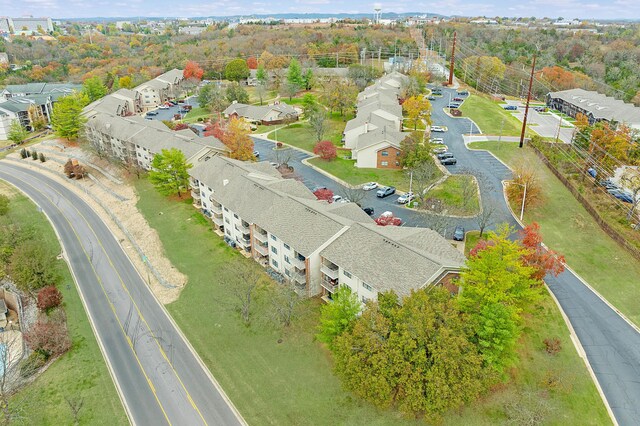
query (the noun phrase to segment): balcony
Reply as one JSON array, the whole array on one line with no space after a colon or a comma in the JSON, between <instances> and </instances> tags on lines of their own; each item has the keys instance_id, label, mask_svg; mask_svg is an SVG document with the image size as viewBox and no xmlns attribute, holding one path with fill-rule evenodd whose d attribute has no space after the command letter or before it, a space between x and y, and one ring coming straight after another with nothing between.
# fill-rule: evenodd
<instances>
[{"instance_id":1,"label":"balcony","mask_svg":"<svg viewBox=\"0 0 640 426\"><path fill-rule=\"evenodd\" d=\"M255 228L254 231L253 235L255 240L256 240L263 243L267 243L268 241L268 236L266 232L264 233L258 230L260 228Z\"/></svg>"},{"instance_id":2,"label":"balcony","mask_svg":"<svg viewBox=\"0 0 640 426\"><path fill-rule=\"evenodd\" d=\"M327 290L331 293L334 293L338 288L338 281L339 280L335 279L334 280L328 279L325 275L321 281L321 286Z\"/></svg>"},{"instance_id":3,"label":"balcony","mask_svg":"<svg viewBox=\"0 0 640 426\"><path fill-rule=\"evenodd\" d=\"M240 231L244 233L249 234L250 230L249 229L250 224L247 222L243 220L241 220Z\"/></svg>"},{"instance_id":4,"label":"balcony","mask_svg":"<svg viewBox=\"0 0 640 426\"><path fill-rule=\"evenodd\" d=\"M198 198L194 197L193 200L193 206L198 209L200 209L202 206L199 196Z\"/></svg>"},{"instance_id":5,"label":"balcony","mask_svg":"<svg viewBox=\"0 0 640 426\"><path fill-rule=\"evenodd\" d=\"M300 270L304 270L306 267L305 260L306 260L304 256L298 254L291 259L291 264L292 262L293 266Z\"/></svg>"},{"instance_id":6,"label":"balcony","mask_svg":"<svg viewBox=\"0 0 640 426\"><path fill-rule=\"evenodd\" d=\"M292 271L290 275L292 280L297 283L306 285L306 274L294 272Z\"/></svg>"},{"instance_id":7,"label":"balcony","mask_svg":"<svg viewBox=\"0 0 640 426\"><path fill-rule=\"evenodd\" d=\"M266 245L256 244L254 247L256 252L263 256L268 256L268 246Z\"/></svg>"},{"instance_id":8,"label":"balcony","mask_svg":"<svg viewBox=\"0 0 640 426\"><path fill-rule=\"evenodd\" d=\"M200 202L200 192L198 189L197 191L193 190L192 189L191 194L192 197L195 201L197 198L198 202Z\"/></svg>"},{"instance_id":9,"label":"balcony","mask_svg":"<svg viewBox=\"0 0 640 426\"><path fill-rule=\"evenodd\" d=\"M245 248L245 249L251 247L251 243L249 238L244 238L244 237L238 239L239 245Z\"/></svg>"},{"instance_id":10,"label":"balcony","mask_svg":"<svg viewBox=\"0 0 640 426\"><path fill-rule=\"evenodd\" d=\"M337 280L339 273L338 267L335 265L331 263L330 265L324 263L321 267L321 272L327 277L328 277L333 280Z\"/></svg>"},{"instance_id":11,"label":"balcony","mask_svg":"<svg viewBox=\"0 0 640 426\"><path fill-rule=\"evenodd\" d=\"M222 215L220 215L214 214L212 218L213 223L219 227L223 227L224 225L224 221Z\"/></svg>"},{"instance_id":12,"label":"balcony","mask_svg":"<svg viewBox=\"0 0 640 426\"><path fill-rule=\"evenodd\" d=\"M192 189L192 193L194 193L198 194L198 196L200 195L201 191L198 185L193 185L191 187Z\"/></svg>"}]
</instances>

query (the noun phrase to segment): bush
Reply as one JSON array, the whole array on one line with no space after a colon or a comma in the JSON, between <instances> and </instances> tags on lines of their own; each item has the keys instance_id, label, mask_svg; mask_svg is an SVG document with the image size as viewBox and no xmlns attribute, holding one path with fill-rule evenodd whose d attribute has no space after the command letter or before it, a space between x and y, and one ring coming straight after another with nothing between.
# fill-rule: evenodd
<instances>
[{"instance_id":1,"label":"bush","mask_svg":"<svg viewBox=\"0 0 640 426\"><path fill-rule=\"evenodd\" d=\"M198 117L197 120L199 122L203 122L204 120L204 118L202 117Z\"/></svg>"},{"instance_id":2,"label":"bush","mask_svg":"<svg viewBox=\"0 0 640 426\"><path fill-rule=\"evenodd\" d=\"M40 153L39 156L40 161L43 163L47 160L46 159L43 153Z\"/></svg>"},{"instance_id":3,"label":"bush","mask_svg":"<svg viewBox=\"0 0 640 426\"><path fill-rule=\"evenodd\" d=\"M28 151L24 148L23 147L20 151L20 155L23 160L29 156Z\"/></svg>"},{"instance_id":4,"label":"bush","mask_svg":"<svg viewBox=\"0 0 640 426\"><path fill-rule=\"evenodd\" d=\"M555 355L560 352L561 348L561 343L559 339L557 338L547 338L544 340L545 348L546 352L551 355Z\"/></svg>"},{"instance_id":5,"label":"bush","mask_svg":"<svg viewBox=\"0 0 640 426\"><path fill-rule=\"evenodd\" d=\"M47 311L58 306L62 303L63 297L60 291L54 286L48 286L43 288L38 292L37 299L37 308L43 311Z\"/></svg>"},{"instance_id":6,"label":"bush","mask_svg":"<svg viewBox=\"0 0 640 426\"><path fill-rule=\"evenodd\" d=\"M31 156L33 160L38 160L38 155L37 151L33 150L31 153Z\"/></svg>"},{"instance_id":7,"label":"bush","mask_svg":"<svg viewBox=\"0 0 640 426\"><path fill-rule=\"evenodd\" d=\"M20 365L20 373L21 377L26 378L32 376L35 372L46 364L47 358L46 354L40 351L34 351L29 355L27 359L23 360Z\"/></svg>"},{"instance_id":8,"label":"bush","mask_svg":"<svg viewBox=\"0 0 640 426\"><path fill-rule=\"evenodd\" d=\"M24 336L28 346L35 351L39 351L48 356L53 356L61 354L67 351L70 347L71 343L63 311L58 309L54 312L59 315L51 315L45 318L39 318L29 332Z\"/></svg>"},{"instance_id":9,"label":"bush","mask_svg":"<svg viewBox=\"0 0 640 426\"><path fill-rule=\"evenodd\" d=\"M313 150L314 154L318 155L322 159L328 161L335 159L337 155L337 149L335 145L331 142L327 140L317 142Z\"/></svg>"}]
</instances>

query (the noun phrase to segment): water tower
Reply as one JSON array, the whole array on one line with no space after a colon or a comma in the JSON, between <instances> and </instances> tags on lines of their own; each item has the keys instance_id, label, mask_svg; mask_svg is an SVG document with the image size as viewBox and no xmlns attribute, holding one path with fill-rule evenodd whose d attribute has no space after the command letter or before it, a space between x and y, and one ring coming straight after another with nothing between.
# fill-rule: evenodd
<instances>
[{"instance_id":1,"label":"water tower","mask_svg":"<svg viewBox=\"0 0 640 426\"><path fill-rule=\"evenodd\" d=\"M377 3L375 4L374 5L374 22L375 24L379 24L380 23L381 13L381 4Z\"/></svg>"}]
</instances>

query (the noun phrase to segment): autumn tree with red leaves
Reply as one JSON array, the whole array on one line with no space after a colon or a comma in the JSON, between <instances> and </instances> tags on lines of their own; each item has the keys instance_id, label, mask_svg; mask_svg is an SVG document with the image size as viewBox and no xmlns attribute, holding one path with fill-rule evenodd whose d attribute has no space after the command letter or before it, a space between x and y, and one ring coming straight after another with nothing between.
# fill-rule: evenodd
<instances>
[{"instance_id":1,"label":"autumn tree with red leaves","mask_svg":"<svg viewBox=\"0 0 640 426\"><path fill-rule=\"evenodd\" d=\"M224 137L225 131L225 126L223 121L217 121L209 124L205 127L204 136L212 136L222 141Z\"/></svg>"},{"instance_id":2,"label":"autumn tree with red leaves","mask_svg":"<svg viewBox=\"0 0 640 426\"><path fill-rule=\"evenodd\" d=\"M64 353L70 348L71 344L64 314L61 310L56 310L57 315L53 315L39 318L30 330L25 335L25 339L28 345L31 350L44 352L47 357L54 356Z\"/></svg>"},{"instance_id":3,"label":"autumn tree with red leaves","mask_svg":"<svg viewBox=\"0 0 640 426\"><path fill-rule=\"evenodd\" d=\"M327 140L319 141L315 146L313 150L314 154L318 155L322 159L328 161L335 159L337 156L337 149L335 145L331 142Z\"/></svg>"},{"instance_id":4,"label":"autumn tree with red leaves","mask_svg":"<svg viewBox=\"0 0 640 426\"><path fill-rule=\"evenodd\" d=\"M323 200L331 202L333 198L334 194L330 189L322 188L324 189L319 189L312 193L316 196L317 200Z\"/></svg>"},{"instance_id":5,"label":"autumn tree with red leaves","mask_svg":"<svg viewBox=\"0 0 640 426\"><path fill-rule=\"evenodd\" d=\"M187 61L185 67L183 71L183 75L185 79L190 80L188 79L193 79L199 81L201 80L204 73L203 69L199 65L196 61Z\"/></svg>"},{"instance_id":6,"label":"autumn tree with red leaves","mask_svg":"<svg viewBox=\"0 0 640 426\"><path fill-rule=\"evenodd\" d=\"M540 227L538 223L534 222L523 229L520 233L522 238L521 242L524 247L528 249L528 253L523 256L524 263L537 269L531 277L541 281L548 273L552 274L556 276L564 271L564 266L565 260L564 256L542 246L542 237L539 231Z\"/></svg>"},{"instance_id":7,"label":"autumn tree with red leaves","mask_svg":"<svg viewBox=\"0 0 640 426\"><path fill-rule=\"evenodd\" d=\"M380 215L376 220L375 218L375 223L380 226L400 226L402 222L402 220L401 219L396 217L392 214L384 214Z\"/></svg>"},{"instance_id":8,"label":"autumn tree with red leaves","mask_svg":"<svg viewBox=\"0 0 640 426\"><path fill-rule=\"evenodd\" d=\"M247 58L246 62L249 69L257 69L258 67L258 62L256 58L252 56L248 58Z\"/></svg>"},{"instance_id":9,"label":"autumn tree with red leaves","mask_svg":"<svg viewBox=\"0 0 640 426\"><path fill-rule=\"evenodd\" d=\"M58 306L62 303L63 297L60 291L54 286L48 286L43 288L38 292L37 299L37 306L39 310L47 311Z\"/></svg>"},{"instance_id":10,"label":"autumn tree with red leaves","mask_svg":"<svg viewBox=\"0 0 640 426\"><path fill-rule=\"evenodd\" d=\"M189 129L189 128L188 124L184 123L177 123L173 128L174 131L184 130Z\"/></svg>"}]
</instances>

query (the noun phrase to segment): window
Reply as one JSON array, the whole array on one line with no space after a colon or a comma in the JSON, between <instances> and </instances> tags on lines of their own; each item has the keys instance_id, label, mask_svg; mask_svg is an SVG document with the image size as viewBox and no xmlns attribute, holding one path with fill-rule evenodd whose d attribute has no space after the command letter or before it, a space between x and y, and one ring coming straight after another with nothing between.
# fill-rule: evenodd
<instances>
[{"instance_id":1,"label":"window","mask_svg":"<svg viewBox=\"0 0 640 426\"><path fill-rule=\"evenodd\" d=\"M291 263L289 257L286 255L284 255L284 261L289 264Z\"/></svg>"},{"instance_id":2,"label":"window","mask_svg":"<svg viewBox=\"0 0 640 426\"><path fill-rule=\"evenodd\" d=\"M290 246L289 245L285 243L284 246L285 249L290 250Z\"/></svg>"},{"instance_id":3,"label":"window","mask_svg":"<svg viewBox=\"0 0 640 426\"><path fill-rule=\"evenodd\" d=\"M240 217L238 215L234 213L234 218L238 219Z\"/></svg>"},{"instance_id":4,"label":"window","mask_svg":"<svg viewBox=\"0 0 640 426\"><path fill-rule=\"evenodd\" d=\"M382 161L381 164L383 166L388 166L388 162L386 161Z\"/></svg>"},{"instance_id":5,"label":"window","mask_svg":"<svg viewBox=\"0 0 640 426\"><path fill-rule=\"evenodd\" d=\"M227 212L229 211L228 208L224 207L224 211Z\"/></svg>"},{"instance_id":6,"label":"window","mask_svg":"<svg viewBox=\"0 0 640 426\"><path fill-rule=\"evenodd\" d=\"M369 291L372 291L372 287L367 284L363 282L363 287Z\"/></svg>"},{"instance_id":7,"label":"window","mask_svg":"<svg viewBox=\"0 0 640 426\"><path fill-rule=\"evenodd\" d=\"M384 150L386 151L382 151L381 154L383 156L388 156L388 151Z\"/></svg>"},{"instance_id":8,"label":"window","mask_svg":"<svg viewBox=\"0 0 640 426\"><path fill-rule=\"evenodd\" d=\"M274 246L272 246L271 249L272 253L277 254L278 254L277 248Z\"/></svg>"},{"instance_id":9,"label":"window","mask_svg":"<svg viewBox=\"0 0 640 426\"><path fill-rule=\"evenodd\" d=\"M401 154L401 152L400 151L396 151L396 156L400 156Z\"/></svg>"},{"instance_id":10,"label":"window","mask_svg":"<svg viewBox=\"0 0 640 426\"><path fill-rule=\"evenodd\" d=\"M228 218L226 218L224 219L225 223L230 224L230 222Z\"/></svg>"},{"instance_id":11,"label":"window","mask_svg":"<svg viewBox=\"0 0 640 426\"><path fill-rule=\"evenodd\" d=\"M278 268L278 262L274 259L272 259L272 265L276 268Z\"/></svg>"},{"instance_id":12,"label":"window","mask_svg":"<svg viewBox=\"0 0 640 426\"><path fill-rule=\"evenodd\" d=\"M343 273L346 277L351 278L352 278L352 277L351 273L347 271L343 271Z\"/></svg>"},{"instance_id":13,"label":"window","mask_svg":"<svg viewBox=\"0 0 640 426\"><path fill-rule=\"evenodd\" d=\"M400 166L400 165L399 161L396 161L396 166Z\"/></svg>"},{"instance_id":14,"label":"window","mask_svg":"<svg viewBox=\"0 0 640 426\"><path fill-rule=\"evenodd\" d=\"M285 275L290 276L292 276L290 274L290 270L286 269L288 270L285 270Z\"/></svg>"},{"instance_id":15,"label":"window","mask_svg":"<svg viewBox=\"0 0 640 426\"><path fill-rule=\"evenodd\" d=\"M272 234L271 237L273 241L277 241L277 237L276 236Z\"/></svg>"}]
</instances>

